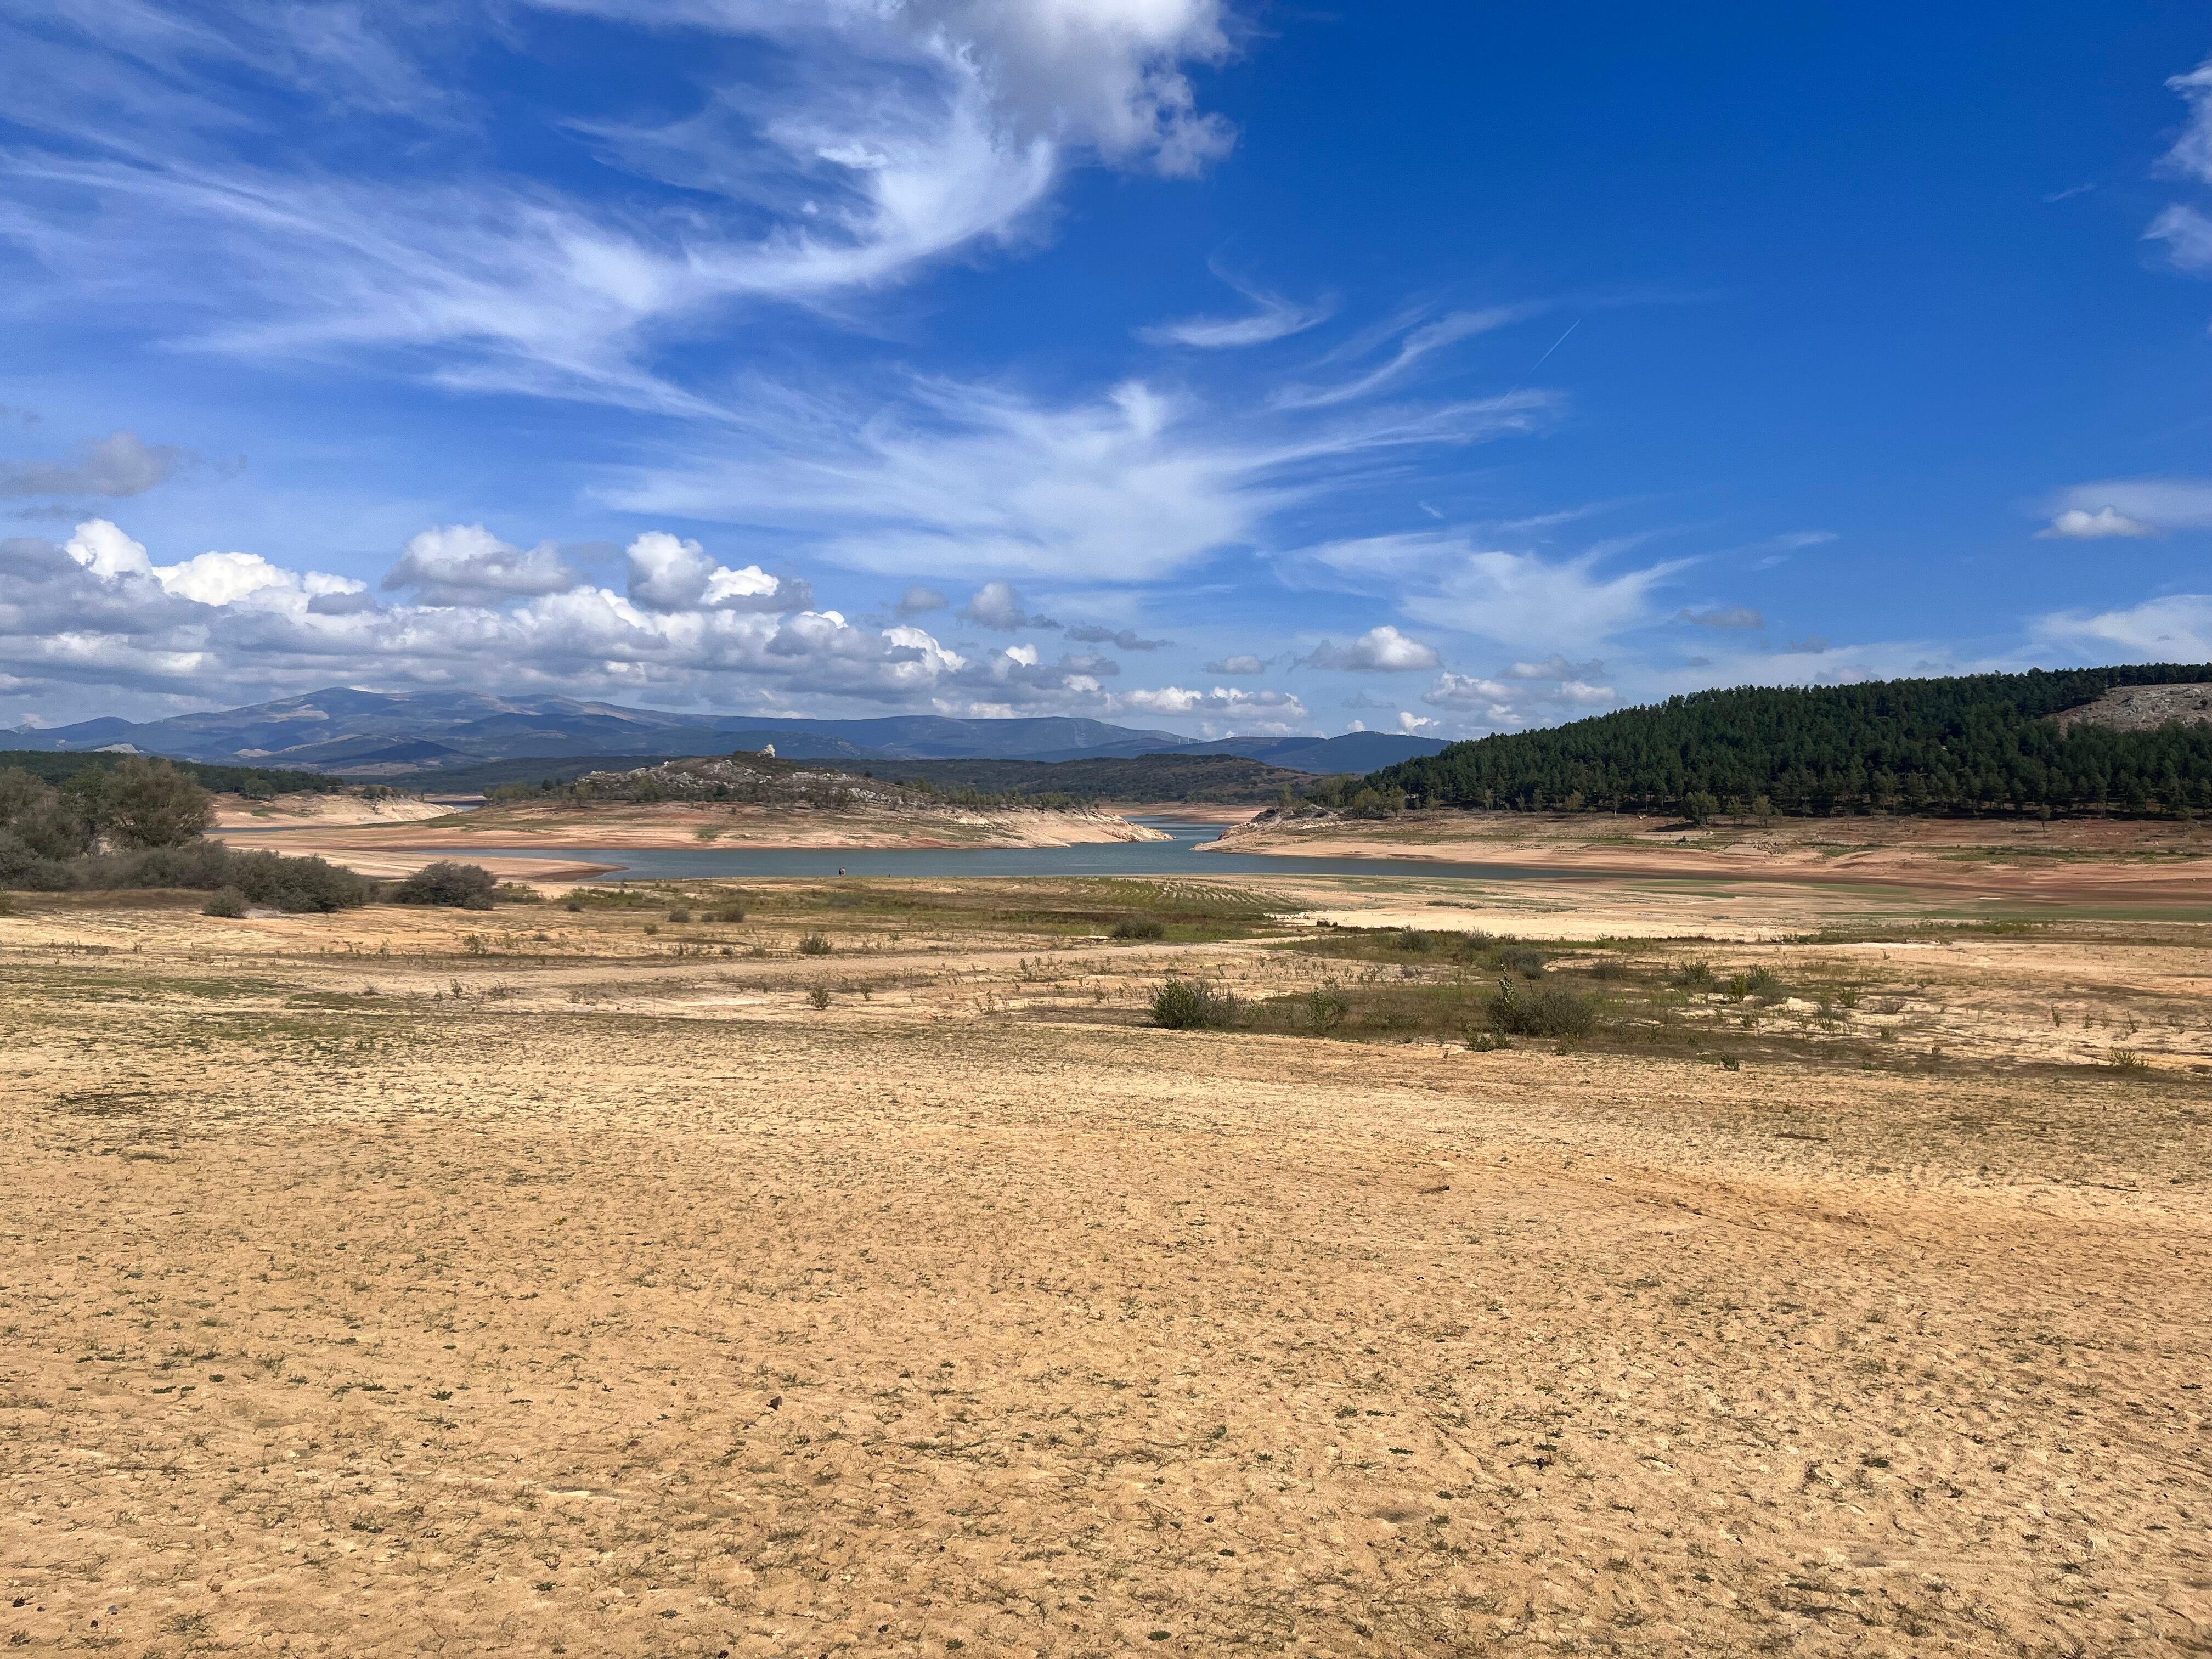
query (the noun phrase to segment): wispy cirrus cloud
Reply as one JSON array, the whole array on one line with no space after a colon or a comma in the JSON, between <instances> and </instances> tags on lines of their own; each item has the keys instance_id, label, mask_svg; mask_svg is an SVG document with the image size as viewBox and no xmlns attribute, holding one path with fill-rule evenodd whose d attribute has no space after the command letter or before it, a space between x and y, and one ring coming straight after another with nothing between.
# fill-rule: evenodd
<instances>
[{"instance_id":1,"label":"wispy cirrus cloud","mask_svg":"<svg viewBox=\"0 0 2212 1659\"><path fill-rule=\"evenodd\" d=\"M2160 160L2160 171L2202 185L2212 185L2212 58L2192 70L2170 77L2166 84L2189 106L2189 116L2180 136ZM2197 205L2179 201L2169 204L2143 232L2144 240L2164 243L2167 259L2179 270L2194 275L2212 272L2212 222Z\"/></svg>"},{"instance_id":2,"label":"wispy cirrus cloud","mask_svg":"<svg viewBox=\"0 0 2212 1659\"><path fill-rule=\"evenodd\" d=\"M1000 387L940 381L908 382L900 400L756 385L732 428L688 457L611 476L596 493L623 511L767 526L798 535L818 557L881 574L1133 581L1152 580L1219 550L1255 544L1273 514L1329 491L1389 459L1540 429L1553 416L1553 401L1540 390L1443 404L1375 405L1313 414L1236 406L1131 380L1099 396L1050 404Z\"/></svg>"},{"instance_id":3,"label":"wispy cirrus cloud","mask_svg":"<svg viewBox=\"0 0 2212 1659\"><path fill-rule=\"evenodd\" d=\"M52 273L46 305L126 305L174 343L258 356L375 356L455 387L578 398L695 416L712 414L717 400L674 380L658 362L661 343L761 302L816 307L902 281L955 249L1015 238L1068 168L1089 159L1178 176L1197 173L1231 143L1228 125L1200 109L1184 68L1230 52L1231 21L1220 0L1091 0L1045 11L980 0L916 0L908 4L653 3L593 0L537 7L646 29L686 28L759 44L777 54L740 100L714 83L640 87L642 107L689 100L692 114L627 121L559 112L549 131L573 134L579 153L560 185L509 173L477 143L386 148L386 167L325 165L332 152L374 140L364 122L490 119L459 104L427 64L445 38L428 9L314 6L205 11L179 0L143 0L122 9L70 3L0 15L0 60L12 64L10 117L40 137L0 155L0 233ZM300 125L296 143L278 143L222 85L228 76L255 81L272 100L318 99L336 118Z\"/></svg>"},{"instance_id":4,"label":"wispy cirrus cloud","mask_svg":"<svg viewBox=\"0 0 2212 1659\"><path fill-rule=\"evenodd\" d=\"M2032 638L2046 648L2056 648L2071 656L2107 659L2117 655L2129 659L2198 662L2212 659L2212 594L2185 593L2158 597L2133 605L2100 611L2069 611L2050 613L2034 620Z\"/></svg>"},{"instance_id":5,"label":"wispy cirrus cloud","mask_svg":"<svg viewBox=\"0 0 2212 1659\"><path fill-rule=\"evenodd\" d=\"M1608 639L1656 620L1656 595L1692 561L1673 559L1607 574L1610 550L1603 548L1564 557L1481 547L1465 532L1437 532L1355 538L1300 549L1288 561L1392 598L1401 611L1414 620L1478 637L1522 647L1565 648Z\"/></svg>"},{"instance_id":6,"label":"wispy cirrus cloud","mask_svg":"<svg viewBox=\"0 0 2212 1659\"><path fill-rule=\"evenodd\" d=\"M1210 349L1232 349L1268 343L1305 331L1327 320L1336 308L1333 300L1308 303L1293 301L1216 270L1216 273L1249 302L1250 309L1242 315L1186 318L1139 328L1136 337L1150 343Z\"/></svg>"},{"instance_id":7,"label":"wispy cirrus cloud","mask_svg":"<svg viewBox=\"0 0 2212 1659\"><path fill-rule=\"evenodd\" d=\"M1528 319L1550 309L1549 302L1532 301L1453 312L1434 320L1394 326L1382 338L1389 349L1380 361L1352 365L1340 378L1285 386L1269 399L1276 408L1289 410L1318 409L1365 400L1406 382L1425 360L1460 342ZM1376 339L1372 332L1350 348L1356 351Z\"/></svg>"},{"instance_id":8,"label":"wispy cirrus cloud","mask_svg":"<svg viewBox=\"0 0 2212 1659\"><path fill-rule=\"evenodd\" d=\"M1764 614L1753 608L1741 605L1711 606L1702 611L1681 610L1675 614L1675 620L1698 627L1724 629L1755 629L1765 626Z\"/></svg>"}]
</instances>

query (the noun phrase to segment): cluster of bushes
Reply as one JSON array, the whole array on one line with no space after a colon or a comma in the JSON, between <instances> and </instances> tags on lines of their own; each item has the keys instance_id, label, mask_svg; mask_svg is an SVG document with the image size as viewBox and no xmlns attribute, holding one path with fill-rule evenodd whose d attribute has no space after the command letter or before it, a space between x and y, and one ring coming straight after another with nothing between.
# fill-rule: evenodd
<instances>
[{"instance_id":1,"label":"cluster of bushes","mask_svg":"<svg viewBox=\"0 0 2212 1659\"><path fill-rule=\"evenodd\" d=\"M0 885L51 890L76 884L53 868L91 854L102 842L124 852L175 847L195 842L213 821L213 801L208 791L166 760L131 757L112 767L85 768L57 786L20 767L0 768Z\"/></svg>"},{"instance_id":2,"label":"cluster of bushes","mask_svg":"<svg viewBox=\"0 0 2212 1659\"><path fill-rule=\"evenodd\" d=\"M1584 976L1547 974L1547 954L1538 947L1475 933L1438 932L1410 928L1374 932L1348 930L1317 933L1309 945L1310 953L1369 963L1351 983L1333 979L1302 994L1244 1003L1225 988L1196 980L1171 976L1156 991L1151 1012L1155 1024L1171 1030L1220 1029L1232 1025L1287 1034L1461 1037L1480 1048L1497 1048L1508 1037L1578 1041L1598 1030L1607 1006L1604 997L1573 982ZM1407 957L1443 957L1449 970L1441 980L1424 974ZM1607 962L1589 970L1592 978L1618 979L1621 970ZM1765 995L1779 985L1767 975L1750 992ZM1393 957L1401 962L1396 972L1385 971Z\"/></svg>"},{"instance_id":3,"label":"cluster of bushes","mask_svg":"<svg viewBox=\"0 0 2212 1659\"><path fill-rule=\"evenodd\" d=\"M291 857L264 851L235 851L219 842L199 841L186 845L82 855L68 860L42 860L0 879L0 884L21 890L49 892L155 889L210 890L228 896L222 902L235 909L214 909L210 914L241 914L247 902L293 912L325 912L365 905L377 896L377 884L318 857Z\"/></svg>"},{"instance_id":4,"label":"cluster of bushes","mask_svg":"<svg viewBox=\"0 0 2212 1659\"><path fill-rule=\"evenodd\" d=\"M441 906L476 910L492 909L498 884L483 866L440 860L396 883L386 896L392 902L410 905Z\"/></svg>"},{"instance_id":5,"label":"cluster of bushes","mask_svg":"<svg viewBox=\"0 0 2212 1659\"><path fill-rule=\"evenodd\" d=\"M241 916L249 905L295 913L330 912L363 906L383 896L398 902L489 908L496 890L493 878L479 866L436 863L384 892L378 883L321 858L289 856L264 850L240 851L202 836L213 820L212 797L196 780L164 760L131 757L111 767L82 769L55 786L23 768L0 769L0 890L51 892L164 889L209 891L208 915Z\"/></svg>"}]
</instances>

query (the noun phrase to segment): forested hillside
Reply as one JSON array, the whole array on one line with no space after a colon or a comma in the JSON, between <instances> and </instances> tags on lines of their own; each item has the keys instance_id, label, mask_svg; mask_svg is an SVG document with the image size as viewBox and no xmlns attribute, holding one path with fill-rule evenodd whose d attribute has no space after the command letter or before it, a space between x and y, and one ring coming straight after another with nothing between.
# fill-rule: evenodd
<instances>
[{"instance_id":1,"label":"forested hillside","mask_svg":"<svg viewBox=\"0 0 2212 1659\"><path fill-rule=\"evenodd\" d=\"M2212 682L2212 665L2145 665L1797 689L1745 688L1697 693L1541 731L1483 738L1378 771L1366 781L1379 799L1444 806L1710 812L1771 810L1790 813L1878 810L1911 812L1984 810L2172 811L2212 808L2212 727L2197 723L2130 732L2085 722L2063 729L2045 717L2087 703L2114 686Z\"/></svg>"}]
</instances>

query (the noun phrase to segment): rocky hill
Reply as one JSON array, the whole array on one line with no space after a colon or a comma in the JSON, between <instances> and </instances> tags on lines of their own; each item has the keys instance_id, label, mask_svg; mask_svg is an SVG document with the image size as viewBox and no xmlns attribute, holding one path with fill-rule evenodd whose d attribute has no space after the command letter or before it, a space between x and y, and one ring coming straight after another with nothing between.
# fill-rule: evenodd
<instances>
[{"instance_id":1,"label":"rocky hill","mask_svg":"<svg viewBox=\"0 0 2212 1659\"><path fill-rule=\"evenodd\" d=\"M2047 716L2049 723L2063 732L2084 725L2130 732L2154 731L2170 726L2212 724L2212 683L2187 683L2166 684L2120 686L2106 691L2092 702Z\"/></svg>"}]
</instances>

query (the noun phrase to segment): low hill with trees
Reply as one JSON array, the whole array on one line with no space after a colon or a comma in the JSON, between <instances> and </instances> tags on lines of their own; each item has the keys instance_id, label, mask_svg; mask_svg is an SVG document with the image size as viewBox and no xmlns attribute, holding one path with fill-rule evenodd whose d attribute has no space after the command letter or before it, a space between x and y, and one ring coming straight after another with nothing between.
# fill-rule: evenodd
<instances>
[{"instance_id":1,"label":"low hill with trees","mask_svg":"<svg viewBox=\"0 0 2212 1659\"><path fill-rule=\"evenodd\" d=\"M986 758L878 761L807 760L807 769L896 784L923 785L941 795L1037 805L1057 799L1257 805L1278 800L1286 788L1301 798L1318 786L1316 775L1231 753L1164 753L1055 762ZM584 759L522 758L438 772L410 774L381 780L393 787L441 792L480 789L506 799L557 795L589 773L635 771L670 763L672 757L600 757ZM751 766L757 757L741 752L737 758Z\"/></svg>"},{"instance_id":2,"label":"low hill with trees","mask_svg":"<svg viewBox=\"0 0 2212 1659\"><path fill-rule=\"evenodd\" d=\"M1407 805L1479 809L1667 811L1699 819L1720 812L1826 814L1838 811L2189 813L2212 808L2212 725L2183 721L2141 729L2052 718L2088 706L2118 687L2212 683L2212 665L2144 665L1798 688L1747 687L1696 693L1541 731L1486 737L1376 771L1340 804L1355 813Z\"/></svg>"},{"instance_id":3,"label":"low hill with trees","mask_svg":"<svg viewBox=\"0 0 2212 1659\"><path fill-rule=\"evenodd\" d=\"M995 796L1033 801L1053 798L1131 802L1255 805L1278 800L1286 790L1301 796L1320 781L1314 775L1236 755L1181 753L1054 762L989 760L951 760L901 763L878 769L902 781L924 782L940 791L970 789Z\"/></svg>"}]
</instances>

